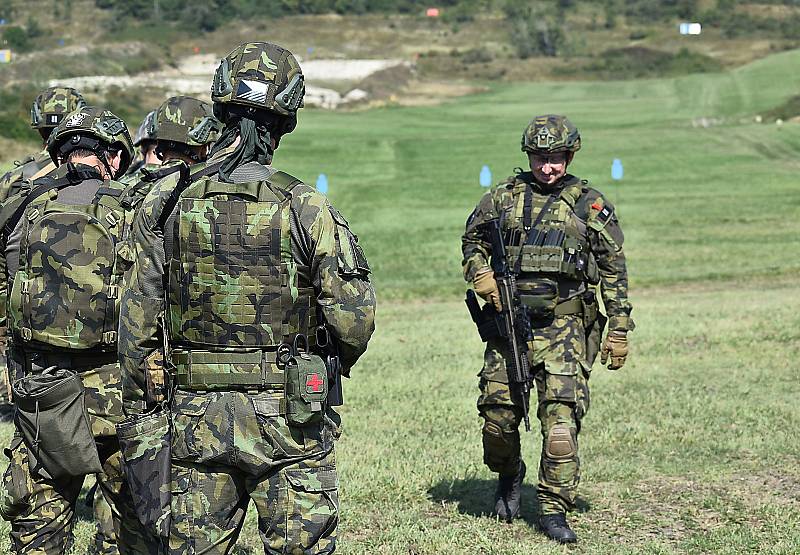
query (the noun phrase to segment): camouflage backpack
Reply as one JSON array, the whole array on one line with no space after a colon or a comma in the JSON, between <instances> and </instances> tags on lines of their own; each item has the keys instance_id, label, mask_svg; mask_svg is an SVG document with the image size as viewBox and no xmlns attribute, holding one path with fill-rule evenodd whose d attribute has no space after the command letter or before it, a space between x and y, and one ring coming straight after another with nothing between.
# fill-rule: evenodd
<instances>
[{"instance_id":1,"label":"camouflage backpack","mask_svg":"<svg viewBox=\"0 0 800 555\"><path fill-rule=\"evenodd\" d=\"M57 349L115 351L118 317L119 283L124 272L133 260L126 242L132 219L132 207L139 200L128 195L123 184L106 180L89 205L64 204L57 201L57 190L65 186L75 185L86 179L101 179L95 168L66 164L63 169L33 183L29 193L17 202L13 213L5 223L5 236L18 225L22 226L18 271L15 277L9 301L9 324L16 340L39 349Z\"/></svg>"}]
</instances>

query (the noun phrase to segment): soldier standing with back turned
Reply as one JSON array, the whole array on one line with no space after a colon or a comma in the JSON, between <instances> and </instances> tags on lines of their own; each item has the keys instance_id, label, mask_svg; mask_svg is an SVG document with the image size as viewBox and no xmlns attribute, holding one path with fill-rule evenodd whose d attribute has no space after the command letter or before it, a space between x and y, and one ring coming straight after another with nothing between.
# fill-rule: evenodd
<instances>
[{"instance_id":1,"label":"soldier standing with back turned","mask_svg":"<svg viewBox=\"0 0 800 555\"><path fill-rule=\"evenodd\" d=\"M120 278L131 257L124 258L122 247L132 220L123 186L113 180L123 174L132 157L131 140L124 122L107 110L85 106L68 115L51 134L46 147L57 168L44 177L23 186L20 193L9 198L0 209L2 248L0 255L0 298L8 310L1 313L13 339L9 362L14 373L15 435L7 452L11 460L3 476L0 491L0 515L11 523L11 541L15 554L55 555L66 553L71 545L77 500L86 474L96 473L99 486L113 506L113 523L119 554L155 554L159 546L149 542L135 516L129 491L122 475L121 456L114 424L123 418L119 364L117 360L117 327Z\"/></svg>"},{"instance_id":2,"label":"soldier standing with back turned","mask_svg":"<svg viewBox=\"0 0 800 555\"><path fill-rule=\"evenodd\" d=\"M523 132L522 150L527 153L531 171L519 173L486 193L468 219L462 242L464 276L487 302L481 314L491 322L497 313L510 308L517 317L526 359L527 379L534 381L538 398L537 412L543 438L538 483L539 523L544 533L553 540L570 544L578 539L566 522L566 512L574 509L579 478L578 436L582 420L589 407L589 378L592 363L599 349L603 365L610 357L609 370L623 367L627 354L627 332L633 329L622 235L613 205L596 190L565 170L581 145L579 132L565 116L547 115L535 117ZM509 381L510 353L508 339L496 335L488 339L480 381L479 411L484 420L483 433L484 463L500 476L495 498L497 515L509 522L519 514L522 482L527 470L520 453L519 427L527 400ZM517 286L512 307L503 306L492 268L498 267L489 232L497 221L510 272L515 277ZM599 312L594 290L598 284L608 317L609 330L601 349L600 342L606 319Z\"/></svg>"},{"instance_id":3,"label":"soldier standing with back turned","mask_svg":"<svg viewBox=\"0 0 800 555\"><path fill-rule=\"evenodd\" d=\"M75 89L67 87L50 87L39 93L33 101L31 109L31 127L39 133L44 144L42 151L32 154L20 161L15 162L16 167L0 177L0 202L18 192L22 183L42 177L52 171L55 166L46 148L46 143L51 133L67 114L85 105L84 99ZM6 367L5 352L5 330L0 329L0 387L0 419L10 415L13 410L11 402L11 384Z\"/></svg>"},{"instance_id":4,"label":"soldier standing with back turned","mask_svg":"<svg viewBox=\"0 0 800 555\"><path fill-rule=\"evenodd\" d=\"M304 93L303 74L293 54L278 45L257 42L240 45L220 62L212 87L213 111L225 126L207 162L164 177L151 188L135 221L133 238L138 256L123 298L120 328L120 355L124 368L123 400L131 421L149 418L145 412L163 403L156 386L174 380L166 407L171 423L171 485L152 489L156 502L167 488L171 493L169 545L170 554L229 553L237 541L250 499L255 503L261 537L267 553L334 553L338 517L338 483L334 449L339 417L326 401L329 386L363 355L374 328L375 299L364 254L345 220L321 193L270 165L281 138L295 128ZM127 460L130 480L138 480L137 467L141 461L145 485L151 456ZM328 357L330 344L337 346L341 373ZM159 514L152 521L165 522Z\"/></svg>"}]
</instances>

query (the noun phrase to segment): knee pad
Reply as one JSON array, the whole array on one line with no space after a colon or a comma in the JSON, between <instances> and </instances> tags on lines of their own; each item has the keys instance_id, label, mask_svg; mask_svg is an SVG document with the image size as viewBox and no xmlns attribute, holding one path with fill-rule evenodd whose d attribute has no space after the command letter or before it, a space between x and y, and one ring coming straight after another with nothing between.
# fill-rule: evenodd
<instances>
[{"instance_id":1,"label":"knee pad","mask_svg":"<svg viewBox=\"0 0 800 555\"><path fill-rule=\"evenodd\" d=\"M492 471L502 473L513 473L517 471L519 465L520 443L518 430L505 430L497 423L487 420L484 424L482 433L484 453L484 462Z\"/></svg>"},{"instance_id":2,"label":"knee pad","mask_svg":"<svg viewBox=\"0 0 800 555\"><path fill-rule=\"evenodd\" d=\"M577 445L576 440L567 425L559 424L552 427L548 433L544 443L544 452L547 457L554 460L565 460L573 458L577 455Z\"/></svg>"}]
</instances>

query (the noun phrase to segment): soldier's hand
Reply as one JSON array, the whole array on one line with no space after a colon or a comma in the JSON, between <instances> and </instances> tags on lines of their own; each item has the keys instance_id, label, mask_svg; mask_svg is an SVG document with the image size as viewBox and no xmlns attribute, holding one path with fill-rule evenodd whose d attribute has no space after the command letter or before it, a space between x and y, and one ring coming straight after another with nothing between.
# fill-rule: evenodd
<instances>
[{"instance_id":1,"label":"soldier's hand","mask_svg":"<svg viewBox=\"0 0 800 555\"><path fill-rule=\"evenodd\" d=\"M628 353L628 346L627 333L623 331L609 331L606 337L601 352L601 364L605 365L610 357L610 362L606 368L614 370L624 367Z\"/></svg>"},{"instance_id":2,"label":"soldier's hand","mask_svg":"<svg viewBox=\"0 0 800 555\"><path fill-rule=\"evenodd\" d=\"M7 345L8 343L8 338L6 334L6 327L0 327L0 355L6 356Z\"/></svg>"},{"instance_id":3,"label":"soldier's hand","mask_svg":"<svg viewBox=\"0 0 800 555\"><path fill-rule=\"evenodd\" d=\"M475 292L487 302L492 303L495 308L498 312L502 312L502 305L500 301L500 297L498 287L492 270L489 267L478 270L473 279L473 285Z\"/></svg>"}]
</instances>

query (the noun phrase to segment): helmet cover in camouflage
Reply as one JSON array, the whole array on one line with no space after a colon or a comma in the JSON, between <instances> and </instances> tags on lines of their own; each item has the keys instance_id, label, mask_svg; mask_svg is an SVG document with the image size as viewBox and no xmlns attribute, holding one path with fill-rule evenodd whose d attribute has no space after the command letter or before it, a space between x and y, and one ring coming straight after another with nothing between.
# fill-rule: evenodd
<instances>
[{"instance_id":1,"label":"helmet cover in camouflage","mask_svg":"<svg viewBox=\"0 0 800 555\"><path fill-rule=\"evenodd\" d=\"M242 44L221 60L215 74L211 92L216 114L220 117L220 105L230 104L270 111L276 114L294 118L299 108L303 106L303 97L305 92L304 77L298 62L292 53L281 46L264 42L254 42Z\"/></svg>"},{"instance_id":2,"label":"helmet cover in camouflage","mask_svg":"<svg viewBox=\"0 0 800 555\"><path fill-rule=\"evenodd\" d=\"M534 117L523 132L521 143L522 150L526 152L546 154L565 152L577 152L581 146L580 132L566 116L549 114Z\"/></svg>"},{"instance_id":3,"label":"helmet cover in camouflage","mask_svg":"<svg viewBox=\"0 0 800 555\"><path fill-rule=\"evenodd\" d=\"M188 96L176 96L168 99L157 109L155 119L155 129L154 138L159 141L171 141L192 146L200 146L212 143L216 140L222 127L221 122L214 117L211 104Z\"/></svg>"},{"instance_id":4,"label":"helmet cover in camouflage","mask_svg":"<svg viewBox=\"0 0 800 555\"><path fill-rule=\"evenodd\" d=\"M133 146L138 146L147 141L156 141L155 132L155 119L157 110L154 110L149 112L139 126L135 134L133 141Z\"/></svg>"},{"instance_id":5,"label":"helmet cover in camouflage","mask_svg":"<svg viewBox=\"0 0 800 555\"><path fill-rule=\"evenodd\" d=\"M68 87L50 87L39 93L32 104L31 113L31 127L35 129L55 128L63 119L69 113L86 106L85 100L75 89Z\"/></svg>"},{"instance_id":6,"label":"helmet cover in camouflage","mask_svg":"<svg viewBox=\"0 0 800 555\"><path fill-rule=\"evenodd\" d=\"M126 124L118 117L111 112L102 108L90 106L85 106L67 115L63 120L52 132L47 143L47 150L54 162L59 165L59 156L65 156L72 150L79 148L84 148L95 151L99 149L122 150L122 159L119 169L113 177L117 178L125 173L133 158L133 145Z\"/></svg>"}]
</instances>

